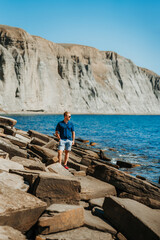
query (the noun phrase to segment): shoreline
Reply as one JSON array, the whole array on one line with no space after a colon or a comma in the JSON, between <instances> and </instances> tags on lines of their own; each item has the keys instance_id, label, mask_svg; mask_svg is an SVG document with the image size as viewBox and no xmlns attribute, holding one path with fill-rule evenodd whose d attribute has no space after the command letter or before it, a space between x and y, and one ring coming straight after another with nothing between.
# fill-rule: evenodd
<instances>
[{"instance_id":1,"label":"shoreline","mask_svg":"<svg viewBox=\"0 0 160 240\"><path fill-rule=\"evenodd\" d=\"M131 141L127 148L118 146L116 147L112 144L105 146L103 143L102 139L96 139L96 137L92 137L90 136L92 138L88 138L90 142L91 141L98 143L98 145L94 147L96 148L100 148L104 150L108 151L109 148L115 148L115 149L117 153L113 152L114 153L112 157L113 159L112 163L115 163L117 159L118 160L127 161L127 158L129 158L129 162L139 164L144 162L143 158L153 161L153 165L149 175L149 180L154 182L156 183L158 182L158 178L157 173L153 174L155 168L157 169L158 166L154 160L158 156L154 154L154 157L151 150L150 154L153 159L147 154L143 151L136 151L135 147L131 152L130 147L132 145ZM93 115L89 114L84 115L82 114L73 114L73 118L77 121L76 119L81 119L81 120L86 118L89 119L95 119L100 120L101 118L106 119L109 121L113 119L117 122L117 121L125 119L126 122L130 122L130 120L135 122L137 119L141 119L142 123L144 119L148 121L156 119L158 122L159 118L155 116L157 115L153 115L156 117L148 117L152 115L143 115L144 117L141 117L142 115L108 115L102 114L104 115L96 114ZM19 113L13 115L12 113L7 115L7 114L4 116L20 119L18 118L23 119L24 117L25 125L25 129L29 130L31 128L29 124L28 119L33 118L37 118L46 120L49 119L54 119L59 118L63 115L61 114L56 114L34 113L32 112L31 114L27 113L23 114L17 114ZM131 174L133 175L138 174L140 174L140 170L134 169L133 170ZM146 173L144 169L142 172L142 176L146 178L148 178ZM86 135L82 136L79 132L78 137L86 138L85 136ZM147 160L145 160L145 168L147 168ZM41 126L43 130L43 120ZM34 130L37 130L36 125ZM112 151L109 151L110 156ZM144 167L142 166L139 168L141 169ZM50 129L46 130L50 132ZM127 172L130 171L131 170L127 170ZM46 133L45 130L44 133Z\"/></svg>"},{"instance_id":2,"label":"shoreline","mask_svg":"<svg viewBox=\"0 0 160 240\"><path fill-rule=\"evenodd\" d=\"M5 226L7 235L7 226L12 227L12 233L16 229L20 231L19 234L24 234L24 239L69 239L83 239L92 239L96 233L96 239L117 240L127 239L129 240L140 239L142 231L144 236L148 236L148 229L151 229L149 238L145 237L146 240L155 239L159 239L160 235L159 227L160 207L160 185L152 183L139 175L133 176L129 173L123 172L121 166L117 164L112 164L103 150L95 152L92 147L85 147L86 140L82 139L76 139L75 143L72 147L67 164L68 169L65 169L63 164L64 158L60 164L58 158L58 141L57 137L42 133L38 131L32 130L25 131L20 128L16 128L17 120L12 118L5 118L1 117L1 134L0 138L1 158L1 162L0 166L1 174L0 184L1 190L1 226ZM23 219L17 224L16 219ZM103 220L107 218L107 222Z\"/></svg>"},{"instance_id":3,"label":"shoreline","mask_svg":"<svg viewBox=\"0 0 160 240\"><path fill-rule=\"evenodd\" d=\"M103 115L120 116L118 115L125 116L160 116L160 113L77 113L71 112L73 116L74 115ZM49 112L33 111L28 111L26 112L0 112L1 115L63 115L63 112L59 113L60 112Z\"/></svg>"}]
</instances>

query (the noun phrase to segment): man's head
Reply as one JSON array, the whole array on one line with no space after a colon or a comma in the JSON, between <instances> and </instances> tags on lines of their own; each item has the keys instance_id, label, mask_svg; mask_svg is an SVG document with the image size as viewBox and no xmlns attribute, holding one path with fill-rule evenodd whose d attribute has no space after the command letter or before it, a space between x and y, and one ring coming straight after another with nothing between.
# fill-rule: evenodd
<instances>
[{"instance_id":1,"label":"man's head","mask_svg":"<svg viewBox=\"0 0 160 240\"><path fill-rule=\"evenodd\" d=\"M66 111L65 113L64 111L64 119L68 121L70 120L71 116L70 112Z\"/></svg>"}]
</instances>

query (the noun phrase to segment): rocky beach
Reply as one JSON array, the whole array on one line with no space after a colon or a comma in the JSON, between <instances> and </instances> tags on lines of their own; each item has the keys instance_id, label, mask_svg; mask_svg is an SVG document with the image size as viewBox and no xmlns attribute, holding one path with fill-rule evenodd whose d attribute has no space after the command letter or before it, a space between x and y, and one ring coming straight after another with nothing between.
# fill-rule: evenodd
<instances>
[{"instance_id":1,"label":"rocky beach","mask_svg":"<svg viewBox=\"0 0 160 240\"><path fill-rule=\"evenodd\" d=\"M111 163L103 150L92 147L95 143L82 139L76 139L76 143L72 148L68 164L70 170L66 170L63 166L58 163L57 154L57 147L58 143L56 137L45 134L32 130L24 131L16 127L17 120L1 116L0 119L0 219L0 240L8 239L15 240L19 239L52 240L76 240L96 239L117 240L156 240L160 239L160 189L158 184L153 184L140 176L134 177L127 173L121 171L121 167L124 167L123 162Z\"/></svg>"}]
</instances>

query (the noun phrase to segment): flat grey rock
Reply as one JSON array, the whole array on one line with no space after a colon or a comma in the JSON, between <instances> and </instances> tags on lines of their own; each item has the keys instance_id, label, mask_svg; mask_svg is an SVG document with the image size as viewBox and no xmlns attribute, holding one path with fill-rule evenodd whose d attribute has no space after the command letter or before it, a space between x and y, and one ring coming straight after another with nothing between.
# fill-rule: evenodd
<instances>
[{"instance_id":1,"label":"flat grey rock","mask_svg":"<svg viewBox=\"0 0 160 240\"><path fill-rule=\"evenodd\" d=\"M102 180L108 183L113 184L116 188L117 189L121 190L121 191L136 195L136 196L147 197L160 201L160 188L151 184L146 181L144 181L135 177L131 175L126 173L107 165L96 162L95 163L96 165L90 168L88 172L90 171L90 173L92 176Z\"/></svg>"},{"instance_id":2,"label":"flat grey rock","mask_svg":"<svg viewBox=\"0 0 160 240\"><path fill-rule=\"evenodd\" d=\"M11 161L18 163L22 165L26 168L33 170L38 170L45 171L45 165L41 162L36 161L29 159L16 156L15 155L12 159L11 157Z\"/></svg>"},{"instance_id":3,"label":"flat grey rock","mask_svg":"<svg viewBox=\"0 0 160 240\"><path fill-rule=\"evenodd\" d=\"M113 225L120 232L126 237L131 240L152 240L150 239L159 240L160 238L160 211L158 210L152 209L134 200L130 199L123 199L116 197L112 196L110 197L106 197L103 205L104 211L106 217Z\"/></svg>"},{"instance_id":4,"label":"flat grey rock","mask_svg":"<svg viewBox=\"0 0 160 240\"><path fill-rule=\"evenodd\" d=\"M19 190L13 189L4 184L0 183L0 226L7 225L12 227L22 232L26 232L27 231L35 224L42 213L46 208L46 203L42 202L41 200L32 195L28 193L23 192Z\"/></svg>"},{"instance_id":5,"label":"flat grey rock","mask_svg":"<svg viewBox=\"0 0 160 240\"><path fill-rule=\"evenodd\" d=\"M0 170L9 171L9 169L21 170L25 170L24 169L23 165L16 162L14 162L10 160L2 158L0 158Z\"/></svg>"},{"instance_id":6,"label":"flat grey rock","mask_svg":"<svg viewBox=\"0 0 160 240\"><path fill-rule=\"evenodd\" d=\"M47 207L46 211L52 213L52 212L55 213L61 213L67 211L76 209L81 208L83 208L79 205L75 205L63 204L54 204L50 205L49 207Z\"/></svg>"},{"instance_id":7,"label":"flat grey rock","mask_svg":"<svg viewBox=\"0 0 160 240\"><path fill-rule=\"evenodd\" d=\"M85 224L86 226L95 230L103 231L104 232L108 232L114 235L116 235L117 232L116 229L115 229L109 224L104 220L103 220L100 218L96 216L92 215L92 213L90 212L91 211L85 210Z\"/></svg>"},{"instance_id":8,"label":"flat grey rock","mask_svg":"<svg viewBox=\"0 0 160 240\"><path fill-rule=\"evenodd\" d=\"M50 165L46 168L51 172L52 172L56 173L60 175L66 176L73 177L73 175L59 163L55 163Z\"/></svg>"},{"instance_id":9,"label":"flat grey rock","mask_svg":"<svg viewBox=\"0 0 160 240\"><path fill-rule=\"evenodd\" d=\"M145 197L135 196L135 195L123 192L119 195L119 197L124 198L129 198L139 202L151 208L156 209L160 209L160 201L147 197Z\"/></svg>"},{"instance_id":10,"label":"flat grey rock","mask_svg":"<svg viewBox=\"0 0 160 240\"><path fill-rule=\"evenodd\" d=\"M39 177L35 184L33 194L39 198L44 201L49 205L53 203L59 203L76 204L79 202L80 198L80 188L81 190L80 182L75 178L70 177L61 175L54 173L45 172L41 172L40 174L39 172Z\"/></svg>"},{"instance_id":11,"label":"flat grey rock","mask_svg":"<svg viewBox=\"0 0 160 240\"><path fill-rule=\"evenodd\" d=\"M9 139L4 139L0 138L0 149L1 149L6 152L8 153L10 158L14 156L19 156L27 158L27 150L20 149L17 145L15 145L8 140Z\"/></svg>"},{"instance_id":12,"label":"flat grey rock","mask_svg":"<svg viewBox=\"0 0 160 240\"><path fill-rule=\"evenodd\" d=\"M25 184L24 181L23 177L16 174L14 174L6 172L1 172L0 170L0 182L4 184L13 189L18 189L22 191L27 192L29 188L29 185Z\"/></svg>"},{"instance_id":13,"label":"flat grey rock","mask_svg":"<svg viewBox=\"0 0 160 240\"><path fill-rule=\"evenodd\" d=\"M86 227L81 227L76 229L67 231L54 234L44 235L40 235L41 238L39 239L46 240L80 240L113 240L112 235L109 233L99 231L90 229ZM37 239L35 240L38 240L38 236Z\"/></svg>"},{"instance_id":14,"label":"flat grey rock","mask_svg":"<svg viewBox=\"0 0 160 240\"><path fill-rule=\"evenodd\" d=\"M87 200L96 198L100 198L111 195L116 195L116 190L114 186L110 184L99 180L90 176L86 176L82 177L82 176L80 177L75 177L75 179L79 180L81 184L81 199L83 200Z\"/></svg>"},{"instance_id":15,"label":"flat grey rock","mask_svg":"<svg viewBox=\"0 0 160 240\"><path fill-rule=\"evenodd\" d=\"M5 135L4 138L7 139L12 143L18 146L19 147L27 147L27 143L29 143L29 139L28 142L21 139L17 137L10 135Z\"/></svg>"},{"instance_id":16,"label":"flat grey rock","mask_svg":"<svg viewBox=\"0 0 160 240\"><path fill-rule=\"evenodd\" d=\"M57 232L64 231L80 227L84 225L84 210L82 206L78 205L58 204L53 204L47 208L43 215L39 218L38 223L38 228L40 233L43 234L55 233Z\"/></svg>"},{"instance_id":17,"label":"flat grey rock","mask_svg":"<svg viewBox=\"0 0 160 240\"><path fill-rule=\"evenodd\" d=\"M11 227L7 226L0 226L0 240L26 240L26 237L19 231Z\"/></svg>"}]
</instances>

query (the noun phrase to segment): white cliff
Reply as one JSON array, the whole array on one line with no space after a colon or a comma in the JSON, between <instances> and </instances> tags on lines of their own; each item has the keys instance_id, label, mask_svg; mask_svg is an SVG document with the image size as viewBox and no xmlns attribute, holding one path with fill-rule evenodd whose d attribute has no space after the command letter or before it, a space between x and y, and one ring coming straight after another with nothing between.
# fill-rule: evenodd
<instances>
[{"instance_id":1,"label":"white cliff","mask_svg":"<svg viewBox=\"0 0 160 240\"><path fill-rule=\"evenodd\" d=\"M46 112L61 113L66 110L70 110L73 113L80 113L121 114L160 114L160 76L146 69L143 69L135 65L132 61L120 56L116 53L108 51L100 51L94 48L85 46L70 44L57 44L36 36L32 36L22 29L0 25L0 108L8 112L35 111L42 110Z\"/></svg>"}]
</instances>

